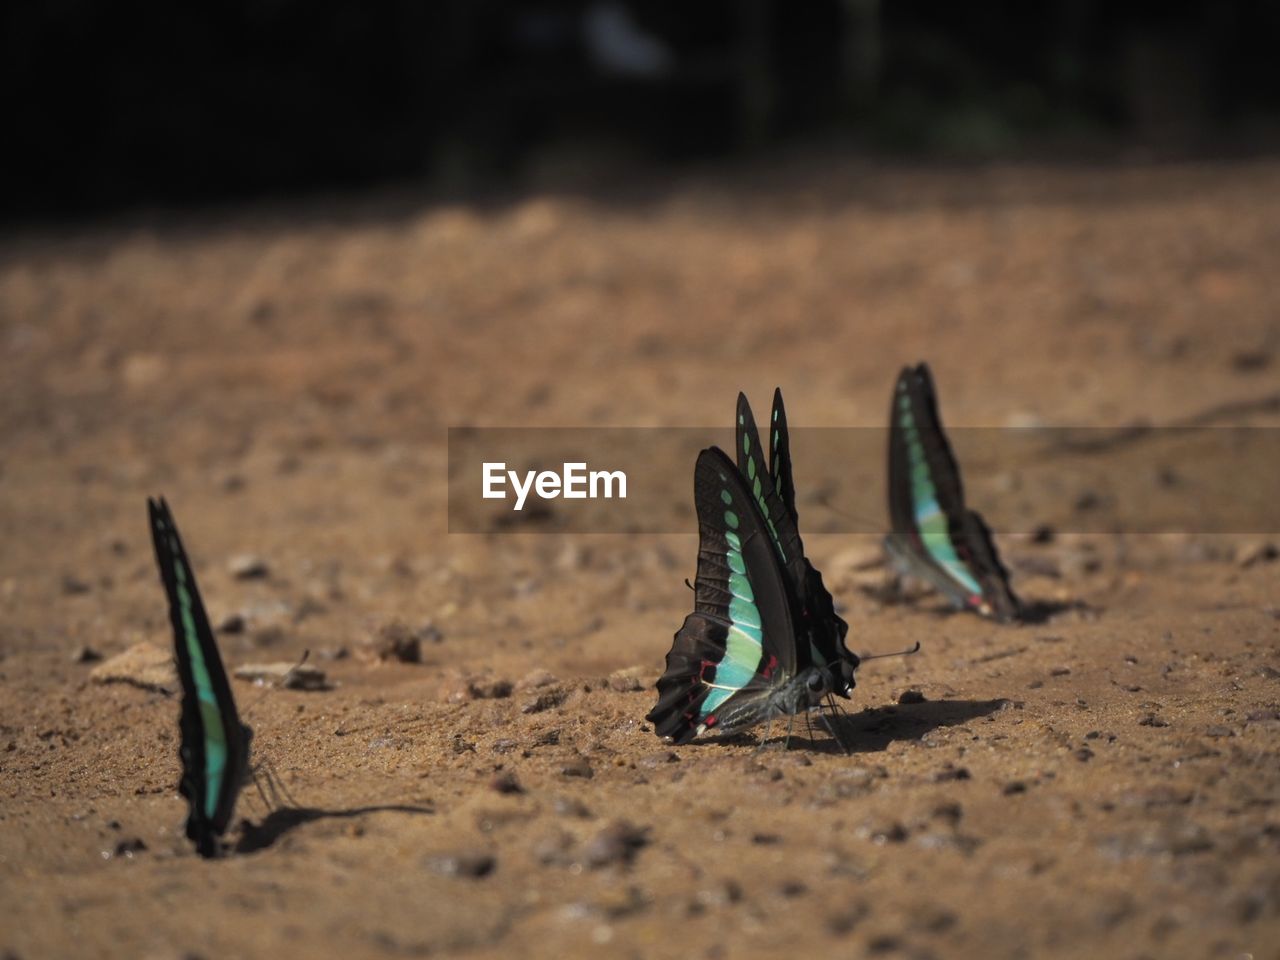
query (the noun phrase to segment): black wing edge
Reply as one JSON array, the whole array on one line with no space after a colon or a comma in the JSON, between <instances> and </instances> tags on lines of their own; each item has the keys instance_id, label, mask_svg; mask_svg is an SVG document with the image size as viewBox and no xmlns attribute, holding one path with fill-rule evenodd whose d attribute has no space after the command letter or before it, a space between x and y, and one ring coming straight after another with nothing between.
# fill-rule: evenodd
<instances>
[{"instance_id":1,"label":"black wing edge","mask_svg":"<svg viewBox=\"0 0 1280 960\"><path fill-rule=\"evenodd\" d=\"M215 857L218 853L218 837L227 829L248 760L248 747L252 731L240 722L228 680L201 597L195 575L168 505L164 498L148 498L148 510L154 550L168 602L178 672L183 692L182 700L180 757L184 769L178 792L188 800L190 810L185 831L203 857ZM176 563L181 563L187 573L193 621L227 736L227 764L217 806L212 817L205 816L201 800L205 791L205 747L199 704L189 655L183 640L184 632L177 586Z\"/></svg>"},{"instance_id":2,"label":"black wing edge","mask_svg":"<svg viewBox=\"0 0 1280 960\"><path fill-rule=\"evenodd\" d=\"M788 426L781 387L776 387L773 398L769 428L770 441L769 446L770 453L769 466L770 473L774 479L775 490L794 523L798 526L798 514L796 506L796 496L790 450Z\"/></svg>"},{"instance_id":3,"label":"black wing edge","mask_svg":"<svg viewBox=\"0 0 1280 960\"><path fill-rule=\"evenodd\" d=\"M1023 605L1012 589L1007 568L1002 563L991 532L983 517L976 511L968 510L961 525L961 548L968 553L967 559L977 576L984 593L984 599L990 608L989 616L1001 623L1012 623L1021 619ZM953 541L956 535L953 530L952 535Z\"/></svg>"},{"instance_id":4,"label":"black wing edge","mask_svg":"<svg viewBox=\"0 0 1280 960\"><path fill-rule=\"evenodd\" d=\"M729 569L723 559L727 546L722 523L716 522L725 508L716 490L725 483L734 488L734 497L746 506L738 533L764 631L763 654L773 654L783 675L794 675L800 655L807 661L809 651L797 652L792 618L793 602L774 548L757 505L735 463L720 448L712 447L700 452L695 469L695 493L700 535L698 569L695 581L695 608L674 636L663 676L657 681L658 701L645 719L655 725L655 733L678 744L688 742L698 734L698 711L709 690L701 684L704 661L719 662L724 656L728 631ZM750 684L739 690L755 693Z\"/></svg>"},{"instance_id":5,"label":"black wing edge","mask_svg":"<svg viewBox=\"0 0 1280 960\"><path fill-rule=\"evenodd\" d=\"M699 710L709 691L701 682L703 660L717 661L724 656L727 628L722 621L696 611L687 616L679 631L675 634L672 646L666 657L666 669L657 683L658 701L645 718L654 725L656 735L678 744L687 743L697 735Z\"/></svg>"},{"instance_id":6,"label":"black wing edge","mask_svg":"<svg viewBox=\"0 0 1280 960\"><path fill-rule=\"evenodd\" d=\"M888 439L888 469L887 492L892 533L904 536L916 531L910 486L906 440L900 423L899 396L905 392L910 396L911 382L914 371L912 367L903 367L895 383L891 399L890 424Z\"/></svg>"},{"instance_id":7,"label":"black wing edge","mask_svg":"<svg viewBox=\"0 0 1280 960\"><path fill-rule=\"evenodd\" d=\"M790 591L797 600L801 599L806 573L804 546L792 513L779 497L760 442L758 429L745 394L739 392L735 421L736 427L735 438L736 462L743 483L750 487L759 479L764 508L752 498L753 505L761 512L761 518L771 521L787 560L783 565Z\"/></svg>"}]
</instances>

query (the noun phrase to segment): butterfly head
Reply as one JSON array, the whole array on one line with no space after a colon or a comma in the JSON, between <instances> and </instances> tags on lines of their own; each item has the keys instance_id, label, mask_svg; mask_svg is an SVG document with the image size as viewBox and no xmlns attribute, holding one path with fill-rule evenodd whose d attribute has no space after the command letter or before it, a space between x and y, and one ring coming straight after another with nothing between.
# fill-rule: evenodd
<instances>
[{"instance_id":1,"label":"butterfly head","mask_svg":"<svg viewBox=\"0 0 1280 960\"><path fill-rule=\"evenodd\" d=\"M787 712L798 713L820 705L830 694L840 689L841 677L829 666L818 666L814 665L801 672L790 685L792 693L793 703Z\"/></svg>"},{"instance_id":2,"label":"butterfly head","mask_svg":"<svg viewBox=\"0 0 1280 960\"><path fill-rule=\"evenodd\" d=\"M844 649L838 667L839 680L833 692L847 698L850 692L856 685L855 674L860 665L860 659L851 651Z\"/></svg>"}]
</instances>

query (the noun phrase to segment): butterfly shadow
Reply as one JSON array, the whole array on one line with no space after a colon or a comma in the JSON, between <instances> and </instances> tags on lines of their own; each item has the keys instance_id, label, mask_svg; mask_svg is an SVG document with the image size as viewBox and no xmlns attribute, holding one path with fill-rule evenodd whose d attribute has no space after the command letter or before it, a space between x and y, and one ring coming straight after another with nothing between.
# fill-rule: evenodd
<instances>
[{"instance_id":1,"label":"butterfly shadow","mask_svg":"<svg viewBox=\"0 0 1280 960\"><path fill-rule=\"evenodd\" d=\"M1082 601L1053 601L1039 600L1022 603L1019 610L1019 622L1031 625L1042 625L1052 621L1060 614L1071 612L1087 617L1096 617L1100 609Z\"/></svg>"},{"instance_id":2,"label":"butterfly shadow","mask_svg":"<svg viewBox=\"0 0 1280 960\"><path fill-rule=\"evenodd\" d=\"M811 750L818 753L841 754L873 753L885 750L890 743L897 741L918 741L933 730L943 727L957 726L981 717L989 716L1007 707L1010 701L1002 698L987 700L946 700L868 708L854 714L827 714L825 721L813 723L813 739L806 734L791 737L792 746ZM832 738L827 728L828 722L839 739Z\"/></svg>"},{"instance_id":3,"label":"butterfly shadow","mask_svg":"<svg viewBox=\"0 0 1280 960\"><path fill-rule=\"evenodd\" d=\"M302 825L325 819L350 819L374 813L400 813L412 815L430 815L436 812L433 808L408 805L386 804L333 810L318 808L288 806L275 808L257 824L247 819L242 821L239 838L233 847L235 854L249 854L268 848L287 833Z\"/></svg>"},{"instance_id":4,"label":"butterfly shadow","mask_svg":"<svg viewBox=\"0 0 1280 960\"><path fill-rule=\"evenodd\" d=\"M971 611L939 599L930 590L901 592L892 586L863 584L858 586L859 591L882 606L910 608L943 620L958 615L970 615ZM1061 614L1075 612L1082 616L1095 616L1100 612L1098 608L1079 600L1063 601L1038 600L1020 603L1018 619L1013 622L1035 626L1047 624Z\"/></svg>"}]
</instances>

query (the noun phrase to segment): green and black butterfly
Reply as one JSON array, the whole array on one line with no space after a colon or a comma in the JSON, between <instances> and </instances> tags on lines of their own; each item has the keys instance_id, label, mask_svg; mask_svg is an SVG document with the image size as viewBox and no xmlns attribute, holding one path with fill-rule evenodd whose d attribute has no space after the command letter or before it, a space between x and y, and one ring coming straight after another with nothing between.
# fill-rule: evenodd
<instances>
[{"instance_id":1,"label":"green and black butterfly","mask_svg":"<svg viewBox=\"0 0 1280 960\"><path fill-rule=\"evenodd\" d=\"M786 425L780 393L775 396L771 449L774 472L764 467L757 430L744 396L739 398L737 431L738 465L717 447L701 451L695 469L695 502L699 523L700 539L694 609L675 636L664 675L657 683L659 701L647 716L658 735L682 744L707 731L729 733L781 716L793 716L818 706L833 693L848 697L860 659L843 646L847 626L837 615L819 574L806 559L797 528Z\"/></svg>"},{"instance_id":2,"label":"green and black butterfly","mask_svg":"<svg viewBox=\"0 0 1280 960\"><path fill-rule=\"evenodd\" d=\"M941 425L932 377L926 363L902 369L896 383L891 411L888 489L892 533L885 537L885 548L898 574L920 578L948 596L954 604L1006 623L1019 619L1020 605L1009 584L1008 573L1002 565L988 527L978 513L966 508L958 465Z\"/></svg>"},{"instance_id":3,"label":"green and black butterfly","mask_svg":"<svg viewBox=\"0 0 1280 960\"><path fill-rule=\"evenodd\" d=\"M174 636L177 666L182 688L180 760L184 769L178 790L190 805L185 831L203 857L215 857L219 851L219 839L229 825L239 791L248 774L252 729L240 721L221 658L196 584L195 577L167 504L163 499L148 499L151 530L157 563L167 595Z\"/></svg>"},{"instance_id":4,"label":"green and black butterfly","mask_svg":"<svg viewBox=\"0 0 1280 960\"><path fill-rule=\"evenodd\" d=\"M795 591L799 606L800 635L810 637L812 661L818 664L840 664L839 680L833 692L847 699L854 684L853 675L860 661L845 645L849 625L835 612L833 597L826 589L820 573L805 556L798 529L798 516L786 413L780 388L775 388L770 418L768 473L761 482L763 463L757 427L745 394L739 393L736 417L736 449L737 463L772 531L779 530L788 541L793 540L799 558L780 556ZM756 489L757 482L767 483L771 476L777 500L761 496ZM785 514L775 509L779 503Z\"/></svg>"}]
</instances>

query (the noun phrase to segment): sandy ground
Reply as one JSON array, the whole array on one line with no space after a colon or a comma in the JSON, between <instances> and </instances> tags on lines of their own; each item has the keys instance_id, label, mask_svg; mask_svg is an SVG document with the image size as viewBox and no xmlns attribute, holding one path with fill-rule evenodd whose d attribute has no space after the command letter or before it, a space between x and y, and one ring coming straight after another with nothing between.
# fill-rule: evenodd
<instances>
[{"instance_id":1,"label":"sandy ground","mask_svg":"<svg viewBox=\"0 0 1280 960\"><path fill-rule=\"evenodd\" d=\"M671 636L689 608L695 536L447 535L445 427L456 425L693 425L724 443L737 390L760 399L782 384L793 426L881 426L897 367L924 358L934 365L949 425L1166 423L1231 404L1229 423L1278 424L1265 399L1280 390L1280 165L894 171L807 157L758 171L712 171L609 195L538 194L473 207L379 200L5 237L0 257L0 957L505 957L1280 957L1280 567L1265 535L1002 539L1018 590L1051 612L1038 623L1006 628L920 603L880 604L870 538L810 535L808 548L843 606L854 650L887 650L922 640L919 656L866 665L845 730L853 755L801 729L787 750L758 750L752 738L668 748L643 723ZM269 815L251 788L240 797L239 853L207 863L182 838L174 697L90 680L78 647L111 657L137 641L171 642L145 524L145 495L163 492L174 506L215 622L239 612L245 629L219 636L228 664L311 656L334 683L326 692L235 690L256 739L298 805ZM371 662L368 643L397 624L422 640L422 663ZM267 576L238 580L228 565L245 552L265 560Z\"/></svg>"}]
</instances>

